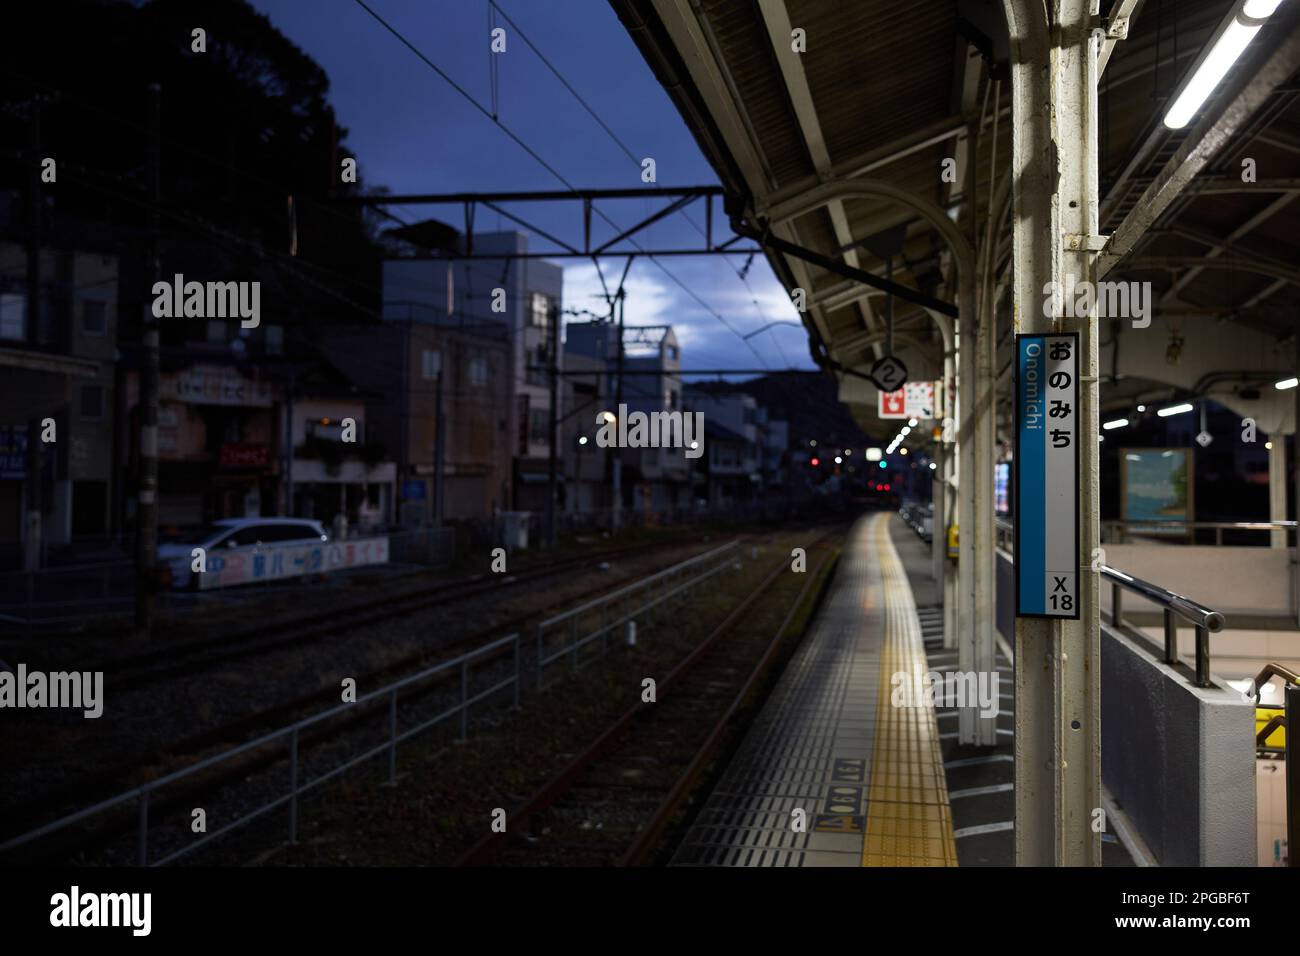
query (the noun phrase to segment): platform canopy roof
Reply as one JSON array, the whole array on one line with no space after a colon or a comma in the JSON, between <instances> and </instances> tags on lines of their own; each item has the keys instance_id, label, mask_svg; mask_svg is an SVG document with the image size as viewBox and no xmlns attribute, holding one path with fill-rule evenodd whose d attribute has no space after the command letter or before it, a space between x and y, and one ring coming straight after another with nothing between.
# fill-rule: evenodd
<instances>
[{"instance_id":1,"label":"platform canopy roof","mask_svg":"<svg viewBox=\"0 0 1300 956\"><path fill-rule=\"evenodd\" d=\"M1011 204L994 201L1007 187L1011 153L1010 46L1000 0L610 0L671 97L747 223L799 247L893 280L926 298L956 305L956 281L950 248L932 219L897 197L915 197L943 211L976 246L993 208L995 243L988 274L998 291L1003 384L1010 359ZM1171 397L1271 384L1271 365L1295 373L1295 332L1300 313L1300 61L1283 78L1263 66L1297 41L1300 2L1286 0L1193 123L1175 132L1162 124L1169 100L1235 3L1219 0L1101 0L1102 28L1127 18L1127 39L1108 41L1097 125L1102 234L1139 226L1141 237L1105 278L1151 282L1154 304L1150 328L1103 330L1103 408L1163 392ZM768 248L768 259L787 288L807 290L809 344L824 367L863 372L882 353L887 295L787 252ZM918 379L941 373L943 343L928 303L907 301L894 297L895 349ZM1144 194L1183 145L1202 138L1214 146L1211 160L1158 216ZM882 435L889 427L873 418L874 389L858 381L841 392L856 399L861 422ZM1263 366L1218 345L1225 337L1234 348L1266 356ZM1257 370L1258 383L1230 377L1243 367ZM1233 107L1245 99L1258 103L1243 120ZM1242 181L1247 159L1256 181ZM871 181L872 195L853 187Z\"/></svg>"}]
</instances>

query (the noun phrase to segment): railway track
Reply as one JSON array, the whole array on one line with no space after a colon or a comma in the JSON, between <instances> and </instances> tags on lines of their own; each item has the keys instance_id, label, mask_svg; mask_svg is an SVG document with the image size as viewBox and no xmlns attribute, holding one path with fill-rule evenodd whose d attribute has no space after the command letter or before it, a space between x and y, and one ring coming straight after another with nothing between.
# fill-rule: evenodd
<instances>
[{"instance_id":1,"label":"railway track","mask_svg":"<svg viewBox=\"0 0 1300 956\"><path fill-rule=\"evenodd\" d=\"M656 704L638 703L624 712L579 754L508 815L510 832L489 834L461 856L456 865L638 865L649 861L721 746L730 737L735 720L780 653L791 621L834 556L825 545L829 532L811 546L824 553L771 637L742 626L749 612L770 594L770 588L782 573L788 573L788 559L783 559L758 587L658 683ZM736 669L737 660L758 661L750 670Z\"/></svg>"},{"instance_id":2,"label":"railway track","mask_svg":"<svg viewBox=\"0 0 1300 956\"><path fill-rule=\"evenodd\" d=\"M194 761L217 748L236 746L314 711L338 703L338 689L333 687L296 697L168 745L164 757L150 766L143 766L137 759L84 776L7 810L5 830L23 832L49 818L51 807L90 803L130 788L141 780ZM358 687L382 685L420 668L432 666L502 635L518 631L572 604L581 604L626 584L622 581L604 582L545 609L520 614L482 629L447 640L367 673L357 674ZM283 754L274 748L264 753L252 753L220 772L213 772L154 805L158 813L192 804L195 799L232 781L252 775L282 761ZM57 853L103 847L132 826L133 821L125 818L102 825L88 836L58 838L43 845ZM304 749L373 720L373 713L360 713L302 737ZM617 552L610 551L575 562L557 563L537 570L528 580L543 578L565 569L606 560ZM618 550L618 554L641 553L681 543L674 542ZM404 614L443 602L417 602L382 617ZM409 696L412 703L437 691L432 686ZM354 618L339 628L358 627ZM489 578L488 586L500 587L501 581ZM123 683L113 680L110 687L120 689ZM215 659L207 656L204 666Z\"/></svg>"},{"instance_id":3,"label":"railway track","mask_svg":"<svg viewBox=\"0 0 1300 956\"><path fill-rule=\"evenodd\" d=\"M168 646L116 661L109 683L114 692L146 686L156 681L195 674L217 664L223 664L376 624L412 613L442 607L508 587L536 582L576 568L593 567L614 558L644 555L674 547L683 547L683 542L669 541L630 546L551 562L508 575L481 574L398 595L388 595L339 608L309 614L286 621L275 621L238 632ZM488 634L514 625L509 623L489 629ZM468 636L465 640L483 637L481 633Z\"/></svg>"}]
</instances>

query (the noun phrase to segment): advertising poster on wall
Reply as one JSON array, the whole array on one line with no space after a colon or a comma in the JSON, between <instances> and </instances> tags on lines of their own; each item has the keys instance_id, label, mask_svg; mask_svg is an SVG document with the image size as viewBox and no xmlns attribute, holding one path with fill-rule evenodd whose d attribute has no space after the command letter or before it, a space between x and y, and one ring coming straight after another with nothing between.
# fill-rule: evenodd
<instances>
[{"instance_id":1,"label":"advertising poster on wall","mask_svg":"<svg viewBox=\"0 0 1300 956\"><path fill-rule=\"evenodd\" d=\"M1194 519L1194 493L1193 448L1159 448L1137 449L1122 449L1121 486L1122 519L1131 523L1152 523L1146 526L1130 528L1131 532L1149 535L1184 536L1190 533L1190 528L1178 526Z\"/></svg>"}]
</instances>

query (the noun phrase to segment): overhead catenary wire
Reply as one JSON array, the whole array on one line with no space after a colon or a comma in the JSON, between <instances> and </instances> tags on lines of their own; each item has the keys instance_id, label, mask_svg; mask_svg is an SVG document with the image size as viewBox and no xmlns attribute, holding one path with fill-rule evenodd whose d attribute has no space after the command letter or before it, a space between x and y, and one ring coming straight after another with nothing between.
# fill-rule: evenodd
<instances>
[{"instance_id":1,"label":"overhead catenary wire","mask_svg":"<svg viewBox=\"0 0 1300 956\"><path fill-rule=\"evenodd\" d=\"M542 62L631 161L639 167L641 161L631 149L614 131L519 26L495 0L488 0L489 6L495 9ZM725 255L722 260L734 271L749 293L750 300L761 320L764 316L746 276L753 257L751 253L750 259L743 268L737 268ZM702 236L708 237L705 231L684 208L677 211ZM784 351L779 342L775 340L778 349L787 363Z\"/></svg>"},{"instance_id":2,"label":"overhead catenary wire","mask_svg":"<svg viewBox=\"0 0 1300 956\"><path fill-rule=\"evenodd\" d=\"M507 126L476 98L457 82L376 11L364 0L353 0L369 15L479 112L497 126L528 155L568 189L576 193L578 188L517 134ZM760 363L766 365L764 358L737 329L653 255L648 255L649 259L676 285L724 326L744 342ZM622 232L623 228L593 203L591 209L613 228ZM634 239L628 238L629 242L644 254L644 249Z\"/></svg>"}]
</instances>

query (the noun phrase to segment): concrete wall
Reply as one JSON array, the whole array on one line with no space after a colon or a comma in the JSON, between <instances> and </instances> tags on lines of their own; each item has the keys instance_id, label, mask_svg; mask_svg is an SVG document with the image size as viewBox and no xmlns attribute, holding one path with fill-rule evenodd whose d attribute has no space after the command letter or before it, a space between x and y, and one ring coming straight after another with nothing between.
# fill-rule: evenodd
<instances>
[{"instance_id":1,"label":"concrete wall","mask_svg":"<svg viewBox=\"0 0 1300 956\"><path fill-rule=\"evenodd\" d=\"M1101 637L1102 734L1102 779L1158 860L1165 866L1254 866L1256 862L1256 784L1253 705L1240 694L1228 688L1198 688L1131 639L1103 625Z\"/></svg>"},{"instance_id":2,"label":"concrete wall","mask_svg":"<svg viewBox=\"0 0 1300 956\"><path fill-rule=\"evenodd\" d=\"M1246 615L1279 616L1289 614L1293 605L1293 550L1243 546L1173 545L1154 543L1105 544L1105 561L1110 566L1174 591L1224 613L1231 627L1235 617ZM1155 606L1126 591L1123 597L1125 609L1155 611ZM1109 609L1111 587L1102 581L1102 608Z\"/></svg>"},{"instance_id":3,"label":"concrete wall","mask_svg":"<svg viewBox=\"0 0 1300 956\"><path fill-rule=\"evenodd\" d=\"M1101 632L1101 737L1103 781L1161 865L1254 866L1256 859L1256 784L1253 705L1231 687L1195 688L1184 675L1164 664L1146 647L1104 625ZM1005 552L997 552L997 628L1009 642L1014 639L1014 566ZM1108 561L1128 571L1107 548Z\"/></svg>"}]
</instances>

